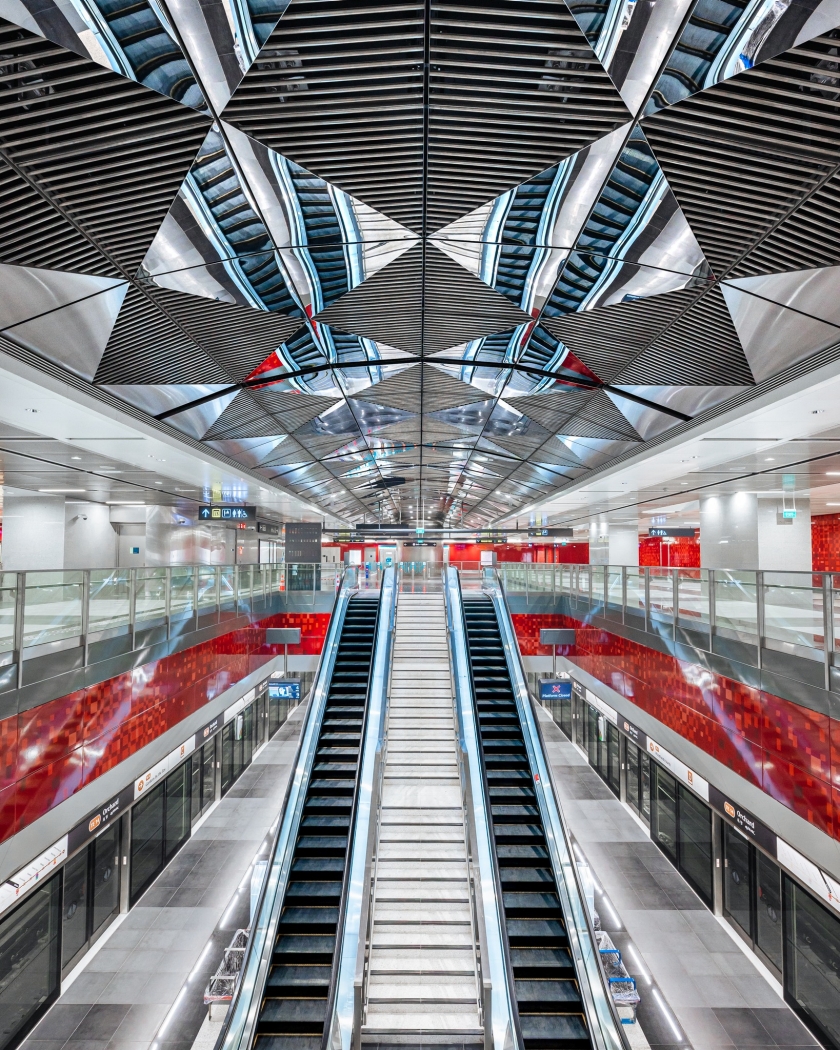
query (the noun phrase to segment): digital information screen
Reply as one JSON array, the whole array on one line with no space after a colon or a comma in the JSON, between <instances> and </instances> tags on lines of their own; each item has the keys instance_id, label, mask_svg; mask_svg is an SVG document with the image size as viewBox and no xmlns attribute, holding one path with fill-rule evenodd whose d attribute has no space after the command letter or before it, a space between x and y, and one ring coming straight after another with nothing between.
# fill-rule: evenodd
<instances>
[{"instance_id":1,"label":"digital information screen","mask_svg":"<svg viewBox=\"0 0 840 1050\"><path fill-rule=\"evenodd\" d=\"M299 701L301 697L300 685L300 681L296 680L270 680L268 686L268 694L270 699L282 699L295 700Z\"/></svg>"},{"instance_id":2,"label":"digital information screen","mask_svg":"<svg viewBox=\"0 0 840 1050\"><path fill-rule=\"evenodd\" d=\"M540 700L553 699L571 699L572 693L572 683L570 679L564 680L540 680Z\"/></svg>"}]
</instances>

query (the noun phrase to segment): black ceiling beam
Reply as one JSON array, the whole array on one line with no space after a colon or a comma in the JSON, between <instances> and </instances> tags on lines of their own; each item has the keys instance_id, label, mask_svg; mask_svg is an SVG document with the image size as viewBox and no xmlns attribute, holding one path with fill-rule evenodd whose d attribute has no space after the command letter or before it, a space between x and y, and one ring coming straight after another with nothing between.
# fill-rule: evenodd
<instances>
[{"instance_id":1,"label":"black ceiling beam","mask_svg":"<svg viewBox=\"0 0 840 1050\"><path fill-rule=\"evenodd\" d=\"M691 422L691 417L668 406L664 406L610 384L597 382L582 376L573 378L546 370L518 363L459 359L435 357L431 359L408 359L404 358L337 362L328 362L285 372L279 375L266 374L228 387L157 414L154 418L163 421L173 416L205 404L231 393L246 389L257 389L290 379L301 378L328 371L398 365L407 365L426 360L431 364L460 367L483 367L517 372L549 379L566 386L595 391L602 390L665 414L684 422Z\"/></svg>"}]
</instances>

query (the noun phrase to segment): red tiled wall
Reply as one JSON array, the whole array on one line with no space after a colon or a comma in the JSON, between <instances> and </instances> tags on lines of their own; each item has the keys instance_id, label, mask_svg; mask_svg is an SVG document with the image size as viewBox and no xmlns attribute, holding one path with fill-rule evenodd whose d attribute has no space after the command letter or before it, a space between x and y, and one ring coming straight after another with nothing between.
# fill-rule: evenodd
<instances>
[{"instance_id":1,"label":"red tiled wall","mask_svg":"<svg viewBox=\"0 0 840 1050\"><path fill-rule=\"evenodd\" d=\"M840 572L840 514L825 514L811 517L812 565L814 571L833 572Z\"/></svg>"},{"instance_id":2,"label":"red tiled wall","mask_svg":"<svg viewBox=\"0 0 840 1050\"><path fill-rule=\"evenodd\" d=\"M688 663L563 615L517 614L512 617L523 655L550 654L550 648L538 646L540 627L572 627L577 629L577 644L566 652L579 666L752 783L826 833L840 840L840 721L816 713L768 693L712 673L698 665Z\"/></svg>"},{"instance_id":3,"label":"red tiled wall","mask_svg":"<svg viewBox=\"0 0 840 1050\"><path fill-rule=\"evenodd\" d=\"M289 654L319 654L329 625L329 613L283 613L143 666L104 682L67 695L16 716L0 720L0 842L13 834L174 726L274 656L282 653L283 646L265 646L265 627L301 627L301 645L289 647Z\"/></svg>"},{"instance_id":4,"label":"red tiled wall","mask_svg":"<svg viewBox=\"0 0 840 1050\"><path fill-rule=\"evenodd\" d=\"M450 547L450 563L469 562L479 562L481 551L496 551L498 562L519 563L524 561L538 563L589 564L589 543L541 544L498 544L484 543L480 544L452 543Z\"/></svg>"},{"instance_id":5,"label":"red tiled wall","mask_svg":"<svg viewBox=\"0 0 840 1050\"><path fill-rule=\"evenodd\" d=\"M639 566L654 566L700 568L700 546L698 538L678 537L673 541L666 543L655 537L642 537L639 543Z\"/></svg>"}]
</instances>

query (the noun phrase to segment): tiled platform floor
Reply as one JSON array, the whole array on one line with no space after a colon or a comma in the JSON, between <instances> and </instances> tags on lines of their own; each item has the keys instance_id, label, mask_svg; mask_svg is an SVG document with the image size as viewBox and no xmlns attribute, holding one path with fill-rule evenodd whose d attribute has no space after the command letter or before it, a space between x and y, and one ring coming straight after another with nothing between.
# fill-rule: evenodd
<instances>
[{"instance_id":1,"label":"tiled platform floor","mask_svg":"<svg viewBox=\"0 0 840 1050\"><path fill-rule=\"evenodd\" d=\"M631 974L636 978L642 999L638 1014L640 1026L653 1050L733 1050L812 1047L819 1045L759 971L753 961L702 902L545 711L539 711L559 798L574 838L604 893L595 895L602 926L615 941ZM658 1005L657 994L665 1001L667 1013Z\"/></svg>"},{"instance_id":2,"label":"tiled platform floor","mask_svg":"<svg viewBox=\"0 0 840 1050\"><path fill-rule=\"evenodd\" d=\"M87 956L87 964L23 1044L23 1050L150 1050L189 1050L207 1013L202 994L235 930L248 924L250 901L249 866L281 809L305 707L299 706L137 904L121 921L100 950Z\"/></svg>"}]
</instances>

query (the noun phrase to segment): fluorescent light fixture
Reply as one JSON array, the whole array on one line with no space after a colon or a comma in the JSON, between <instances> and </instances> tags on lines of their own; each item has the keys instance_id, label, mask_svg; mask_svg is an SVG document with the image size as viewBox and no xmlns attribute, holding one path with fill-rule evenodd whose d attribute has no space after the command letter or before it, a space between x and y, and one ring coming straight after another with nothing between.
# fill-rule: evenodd
<instances>
[{"instance_id":1,"label":"fluorescent light fixture","mask_svg":"<svg viewBox=\"0 0 840 1050\"><path fill-rule=\"evenodd\" d=\"M826 476L840 476L840 472L826 472Z\"/></svg>"},{"instance_id":2,"label":"fluorescent light fixture","mask_svg":"<svg viewBox=\"0 0 840 1050\"><path fill-rule=\"evenodd\" d=\"M651 990L661 1012L665 1018L675 1036L677 1042L683 1042L684 1038L680 1029L677 1025L671 1013L668 1009L663 998L656 987Z\"/></svg>"},{"instance_id":3,"label":"fluorescent light fixture","mask_svg":"<svg viewBox=\"0 0 840 1050\"><path fill-rule=\"evenodd\" d=\"M84 488L40 488L38 491L42 493L83 493L87 490Z\"/></svg>"},{"instance_id":4,"label":"fluorescent light fixture","mask_svg":"<svg viewBox=\"0 0 840 1050\"><path fill-rule=\"evenodd\" d=\"M106 500L107 505L112 505L135 506L139 507L142 506L146 506L145 502L139 502L135 500L129 501L122 501Z\"/></svg>"}]
</instances>

